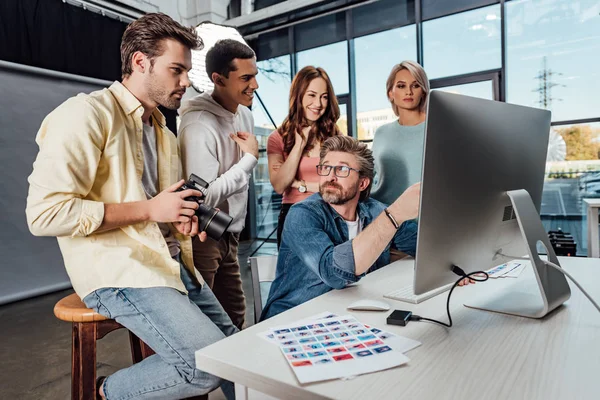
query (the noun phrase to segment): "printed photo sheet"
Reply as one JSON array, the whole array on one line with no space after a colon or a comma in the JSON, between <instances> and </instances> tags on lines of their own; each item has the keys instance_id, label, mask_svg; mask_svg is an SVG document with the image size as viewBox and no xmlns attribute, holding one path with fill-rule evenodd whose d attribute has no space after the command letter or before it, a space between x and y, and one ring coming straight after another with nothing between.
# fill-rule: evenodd
<instances>
[{"instance_id":1,"label":"printed photo sheet","mask_svg":"<svg viewBox=\"0 0 600 400\"><path fill-rule=\"evenodd\" d=\"M510 277L514 278L518 277L525 268L530 265L530 261L520 260L518 261L511 261L507 263L499 265L487 271L489 277L493 279L500 278L505 278Z\"/></svg>"},{"instance_id":2,"label":"printed photo sheet","mask_svg":"<svg viewBox=\"0 0 600 400\"><path fill-rule=\"evenodd\" d=\"M347 377L378 371L402 365L410 361L406 356L392 345L378 337L376 333L350 315L322 319L306 320L283 326L271 328L271 332L281 351L300 383L307 383Z\"/></svg>"},{"instance_id":3,"label":"printed photo sheet","mask_svg":"<svg viewBox=\"0 0 600 400\"><path fill-rule=\"evenodd\" d=\"M396 351L403 353L407 352L421 345L421 342L401 336L396 335L390 332L367 325L363 325L379 339L391 347ZM328 311L320 313L312 316L312 317L296 322L295 324L309 323L311 321L321 319L337 318L339 316ZM271 331L262 331L258 336L274 344L277 344L277 340Z\"/></svg>"}]
</instances>

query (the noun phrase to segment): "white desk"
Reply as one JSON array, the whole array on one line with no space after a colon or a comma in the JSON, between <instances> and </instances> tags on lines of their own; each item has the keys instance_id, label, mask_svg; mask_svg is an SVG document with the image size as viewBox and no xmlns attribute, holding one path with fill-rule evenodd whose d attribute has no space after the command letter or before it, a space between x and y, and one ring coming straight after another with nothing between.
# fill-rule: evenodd
<instances>
[{"instance_id":1,"label":"white desk","mask_svg":"<svg viewBox=\"0 0 600 400\"><path fill-rule=\"evenodd\" d=\"M362 279L357 286L338 291L333 291L196 352L197 368L236 382L238 390L242 385L281 399L573 399L592 399L600 397L600 315L572 283L572 297L561 307L542 320L536 320L484 312L466 308L462 305L466 300L486 295L516 281L507 278L455 289L451 305L454 327L449 329L425 322L412 322L405 328L384 324L389 312L347 312L345 307L358 298L373 298L383 300L382 295L394 288L411 282L413 259L398 261ZM408 365L357 377L349 381L335 380L301 386L277 347L255 335L269 328L304 318L326 310L340 314L350 313L362 322L423 342L422 346L407 353L411 360ZM560 258L562 265L573 274L595 299L600 300L600 260L589 258ZM411 310L420 315L445 320L445 294L416 305L385 299L395 308ZM533 270L527 269L518 280L533 278Z\"/></svg>"},{"instance_id":2,"label":"white desk","mask_svg":"<svg viewBox=\"0 0 600 400\"><path fill-rule=\"evenodd\" d=\"M586 199L583 199L587 207L587 225L588 257L600 258L599 219L600 198L590 198Z\"/></svg>"}]
</instances>

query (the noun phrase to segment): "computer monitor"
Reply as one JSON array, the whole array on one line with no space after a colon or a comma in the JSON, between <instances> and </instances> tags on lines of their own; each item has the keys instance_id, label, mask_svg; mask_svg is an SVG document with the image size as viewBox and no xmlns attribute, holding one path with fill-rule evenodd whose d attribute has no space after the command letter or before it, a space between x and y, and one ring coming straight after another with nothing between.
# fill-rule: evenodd
<instances>
[{"instance_id":1,"label":"computer monitor","mask_svg":"<svg viewBox=\"0 0 600 400\"><path fill-rule=\"evenodd\" d=\"M570 294L567 282L562 274L546 266L539 258L536 247L539 240L545 245L552 262L558 263L539 218L549 136L551 115L549 111L438 91L432 91L430 95L426 125L420 209L414 280L414 294L421 294L457 280L458 276L451 271L452 265L457 265L467 273L489 269L512 258L529 253L536 267L544 305L542 310L521 310L525 306L516 305L516 310L503 309L499 311L539 318L566 300Z\"/></svg>"}]
</instances>

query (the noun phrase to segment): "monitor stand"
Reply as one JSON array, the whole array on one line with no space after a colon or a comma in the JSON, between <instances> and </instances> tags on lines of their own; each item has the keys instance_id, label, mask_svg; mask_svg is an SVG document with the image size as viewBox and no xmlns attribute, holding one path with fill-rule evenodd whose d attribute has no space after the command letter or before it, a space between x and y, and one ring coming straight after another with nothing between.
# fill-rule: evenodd
<instances>
[{"instance_id":1,"label":"monitor stand","mask_svg":"<svg viewBox=\"0 0 600 400\"><path fill-rule=\"evenodd\" d=\"M538 290L528 290L524 292L509 289L499 293L499 297L476 300L464 305L470 308L532 318L542 318L570 298L570 288L563 273L547 265L541 260L537 251L537 243L542 242L547 250L548 261L560 266L559 262L542 224L538 213L529 194L525 189L506 191L511 200L522 235L525 241L538 285L529 287Z\"/></svg>"}]
</instances>

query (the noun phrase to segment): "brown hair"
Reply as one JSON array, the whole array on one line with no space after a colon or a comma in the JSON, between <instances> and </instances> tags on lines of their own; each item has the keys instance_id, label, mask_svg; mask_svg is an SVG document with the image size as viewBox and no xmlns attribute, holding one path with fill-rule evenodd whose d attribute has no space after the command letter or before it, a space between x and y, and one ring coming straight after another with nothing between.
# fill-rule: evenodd
<instances>
[{"instance_id":1,"label":"brown hair","mask_svg":"<svg viewBox=\"0 0 600 400\"><path fill-rule=\"evenodd\" d=\"M163 53L162 42L165 39L172 39L176 40L185 46L193 50L198 50L203 47L203 43L201 39L193 28L183 26L168 16L162 13L151 13L143 16L129 24L123 35L120 48L121 54L121 71L123 79L131 75L132 71L131 61L134 53L140 51L150 59L151 65L154 65L154 59Z\"/></svg>"},{"instance_id":2,"label":"brown hair","mask_svg":"<svg viewBox=\"0 0 600 400\"><path fill-rule=\"evenodd\" d=\"M360 193L359 201L363 201L369 198L373 182L374 176L374 158L372 152L367 146L368 145L348 136L340 135L329 138L322 144L320 152L320 163L322 163L324 159L329 152L341 152L353 154L356 158L359 165L359 177L364 178L369 178L370 182L367 188Z\"/></svg>"},{"instance_id":3,"label":"brown hair","mask_svg":"<svg viewBox=\"0 0 600 400\"><path fill-rule=\"evenodd\" d=\"M423 113L426 112L428 95L430 91L430 84L426 73L422 66L416 62L408 60L400 63L394 66L391 71L386 82L386 95L392 106L395 115L399 116L398 108L389 97L392 89L395 83L395 78L397 73L402 70L408 70L423 90L423 96L418 110Z\"/></svg>"},{"instance_id":4,"label":"brown hair","mask_svg":"<svg viewBox=\"0 0 600 400\"><path fill-rule=\"evenodd\" d=\"M315 140L322 143L327 139L340 133L336 123L340 115L339 106L329 77L325 70L319 67L306 66L297 73L292 82L289 99L289 113L279 129L284 145L284 152L289 154L295 143L295 132L301 133L302 128L306 126L304 112L302 105L302 100L311 81L317 78L322 78L326 82L328 97L328 103L324 113L314 124L309 133L310 141L305 145L304 154L308 153L314 146Z\"/></svg>"}]
</instances>

